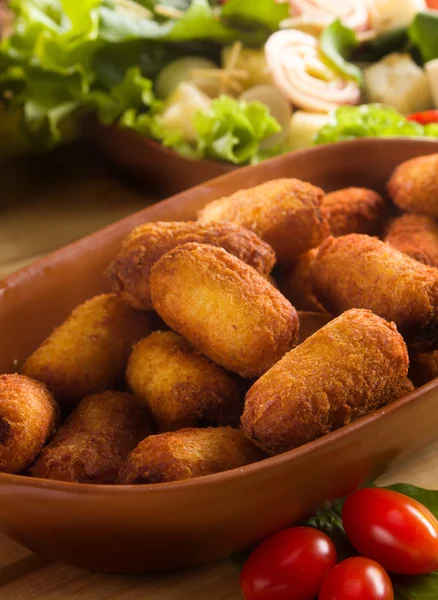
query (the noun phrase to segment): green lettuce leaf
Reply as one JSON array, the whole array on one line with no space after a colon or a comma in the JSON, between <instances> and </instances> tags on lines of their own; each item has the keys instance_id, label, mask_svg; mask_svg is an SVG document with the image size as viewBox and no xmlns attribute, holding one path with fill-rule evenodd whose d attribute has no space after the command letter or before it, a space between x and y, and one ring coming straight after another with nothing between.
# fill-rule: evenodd
<instances>
[{"instance_id":1,"label":"green lettuce leaf","mask_svg":"<svg viewBox=\"0 0 438 600\"><path fill-rule=\"evenodd\" d=\"M16 14L15 33L0 43L0 92L12 107L21 112L24 121L23 126L34 144L41 149L50 147L64 139L62 121L94 108L103 123L121 122L125 126L150 132L153 113L157 110L150 80L171 60L185 54L194 54L218 59L221 45L239 39L250 45L261 45L285 14L286 7L278 5L274 0L254 0L254 4L241 0L232 0L225 7L214 0L163 0L165 4L184 11L180 19L169 19L162 16L153 17L156 0L133 1L129 10L117 0L11 0L11 5ZM263 135L259 130L263 123L269 128L270 120L259 114L252 114L253 108L243 117L236 117L231 127L231 116L222 115L220 126L228 131L204 144L202 149L187 149L184 143L176 140L174 132L160 132L164 143L180 146L182 152L202 154L206 152L222 157L229 156L234 162L242 162L256 155L257 140Z\"/></svg>"},{"instance_id":2,"label":"green lettuce leaf","mask_svg":"<svg viewBox=\"0 0 438 600\"><path fill-rule=\"evenodd\" d=\"M161 69L169 62L180 57L182 53L181 48L172 46L166 46L160 43L141 40L128 41L128 42L113 44L106 44L101 48L95 52L92 58L92 66L95 76L96 84L107 89L122 82L129 68L134 65L138 66L142 75L147 78L151 79L155 78Z\"/></svg>"},{"instance_id":3,"label":"green lettuce leaf","mask_svg":"<svg viewBox=\"0 0 438 600\"><path fill-rule=\"evenodd\" d=\"M155 99L147 116L130 111L126 111L119 122L121 126L130 128L143 135L149 135L158 140L164 145L170 147L186 157L198 159L207 158L226 161L238 164L252 163L283 152L286 148L278 146L267 151L260 149L261 142L269 136L280 131L280 124L270 115L266 106L256 101L247 102L235 100L225 95L213 101L207 112L197 112L193 120L197 136L197 142L193 143L187 141L182 133L164 126L160 118L160 105Z\"/></svg>"},{"instance_id":4,"label":"green lettuce leaf","mask_svg":"<svg viewBox=\"0 0 438 600\"><path fill-rule=\"evenodd\" d=\"M404 52L408 50L409 40L408 31L406 27L402 27L385 31L379 34L374 38L361 44L353 54L354 59L363 62L376 62L392 52Z\"/></svg>"},{"instance_id":5,"label":"green lettuce leaf","mask_svg":"<svg viewBox=\"0 0 438 600\"><path fill-rule=\"evenodd\" d=\"M114 43L137 39L145 39L149 40L160 39L164 39L171 31L173 27L173 22L160 23L150 19L142 19L132 14L125 14L104 6L100 8L100 35L103 40Z\"/></svg>"},{"instance_id":6,"label":"green lettuce leaf","mask_svg":"<svg viewBox=\"0 0 438 600\"><path fill-rule=\"evenodd\" d=\"M131 67L126 73L124 80L120 84L113 86L109 93L102 91L91 91L83 100L97 110L98 117L101 122L105 124L110 124L117 120L126 111L130 110L136 113L143 112L152 107L156 101L152 89L152 81L143 77L140 72L139 67Z\"/></svg>"},{"instance_id":7,"label":"green lettuce leaf","mask_svg":"<svg viewBox=\"0 0 438 600\"><path fill-rule=\"evenodd\" d=\"M426 128L419 124L409 120L395 109L390 107L377 104L369 104L360 106L346 106L338 108L333 114L331 123L324 126L317 134L314 141L317 144L321 144L354 139L358 137L384 137L413 136L422 137L427 136L436 137L436 129L430 127Z\"/></svg>"},{"instance_id":8,"label":"green lettuce leaf","mask_svg":"<svg viewBox=\"0 0 438 600\"><path fill-rule=\"evenodd\" d=\"M426 62L438 58L438 11L429 11L427 12L421 12L416 15L408 30L410 40L414 43L419 50L423 61Z\"/></svg>"},{"instance_id":9,"label":"green lettuce leaf","mask_svg":"<svg viewBox=\"0 0 438 600\"><path fill-rule=\"evenodd\" d=\"M406 577L398 576L393 578L394 596L394 600L436 600L438 597L438 572L434 572L424 576Z\"/></svg>"},{"instance_id":10,"label":"green lettuce leaf","mask_svg":"<svg viewBox=\"0 0 438 600\"><path fill-rule=\"evenodd\" d=\"M399 483L384 488L395 491L410 497L422 504L438 518L438 491L421 488L411 484Z\"/></svg>"},{"instance_id":11,"label":"green lettuce leaf","mask_svg":"<svg viewBox=\"0 0 438 600\"><path fill-rule=\"evenodd\" d=\"M205 157L228 161L238 165L246 163L255 157L259 151L260 143L269 136L279 132L281 128L276 119L271 116L267 107L261 103L256 101L246 102L242 100L235 100L225 95L213 101L208 112L199 112L195 115L194 123L198 138L198 151Z\"/></svg>"},{"instance_id":12,"label":"green lettuce leaf","mask_svg":"<svg viewBox=\"0 0 438 600\"><path fill-rule=\"evenodd\" d=\"M100 36L106 41L114 43L137 39L152 40L160 40L164 42L176 42L202 40L224 44L240 39L244 43L250 45L261 45L268 37L270 30L260 31L260 24L263 28L266 22L258 20L254 22L255 28L249 29L228 26L222 16L227 6L222 10L221 19L207 0L191 0L190 5L181 18L175 20L171 19L163 22L150 19L142 19L132 14L126 14L105 6L100 8ZM267 4L267 1L275 13L275 0L263 0ZM243 0L238 0L241 6L245 6ZM268 19L271 24L275 16ZM265 13L261 19L266 19ZM256 0L259 4L262 0ZM255 17L256 13L251 12Z\"/></svg>"},{"instance_id":13,"label":"green lettuce leaf","mask_svg":"<svg viewBox=\"0 0 438 600\"><path fill-rule=\"evenodd\" d=\"M229 0L223 6L221 15L228 23L241 28L246 29L257 27L263 27L269 32L273 32L279 29L280 22L289 16L289 8L287 3L279 3L272 0L251 0L251 2L245 2L241 0Z\"/></svg>"},{"instance_id":14,"label":"green lettuce leaf","mask_svg":"<svg viewBox=\"0 0 438 600\"><path fill-rule=\"evenodd\" d=\"M339 19L337 19L324 29L319 39L320 49L330 66L337 70L347 77L353 79L361 85L363 77L361 69L347 60L351 57L352 52L358 45L356 34L353 30L343 25Z\"/></svg>"},{"instance_id":15,"label":"green lettuce leaf","mask_svg":"<svg viewBox=\"0 0 438 600\"><path fill-rule=\"evenodd\" d=\"M24 129L34 149L45 150L59 142L62 138L62 130L61 125L64 120L75 112L81 106L80 97L88 92L87 87L83 83L82 78L76 74L72 74L67 77L56 74L35 69L28 71L26 79L26 90L20 93L26 96L23 99Z\"/></svg>"}]
</instances>

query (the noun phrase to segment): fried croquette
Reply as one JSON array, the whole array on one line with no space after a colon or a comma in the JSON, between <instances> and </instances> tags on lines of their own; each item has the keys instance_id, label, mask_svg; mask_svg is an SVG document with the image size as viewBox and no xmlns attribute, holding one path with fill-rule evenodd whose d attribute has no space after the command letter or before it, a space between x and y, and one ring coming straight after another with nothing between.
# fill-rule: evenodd
<instances>
[{"instance_id":1,"label":"fried croquette","mask_svg":"<svg viewBox=\"0 0 438 600\"><path fill-rule=\"evenodd\" d=\"M315 312L326 312L324 308L314 295L311 284L310 277L310 270L318 250L319 249L315 248L310 250L298 258L296 262L284 267L281 271L279 279L280 290L291 303L299 310Z\"/></svg>"},{"instance_id":2,"label":"fried croquette","mask_svg":"<svg viewBox=\"0 0 438 600\"><path fill-rule=\"evenodd\" d=\"M228 427L220 428L187 428L174 432L164 433L152 436L141 442L131 453L122 467L119 474L119 484L144 484L163 483L193 478L220 472L250 464L264 458L264 454L246 438L241 431Z\"/></svg>"},{"instance_id":3,"label":"fried croquette","mask_svg":"<svg viewBox=\"0 0 438 600\"><path fill-rule=\"evenodd\" d=\"M282 262L290 262L295 260L306 251L319 245L329 232L326 219L320 209L324 194L321 189L297 179L277 179L262 184L255 187L238 191L230 196L219 199L208 204L198 214L198 219L202 224L214 221L231 221L253 231L269 244L275 251L278 260Z\"/></svg>"},{"instance_id":4,"label":"fried croquette","mask_svg":"<svg viewBox=\"0 0 438 600\"><path fill-rule=\"evenodd\" d=\"M157 331L137 343L129 359L126 376L129 388L149 409L160 432L174 431L188 427L223 426L228 425L237 426L243 409L243 403L238 384L220 367L198 352L191 343L177 333L170 331Z\"/></svg>"},{"instance_id":5,"label":"fried croquette","mask_svg":"<svg viewBox=\"0 0 438 600\"><path fill-rule=\"evenodd\" d=\"M209 223L205 225L195 222L157 222L146 223L134 229L124 242L121 250L108 269L107 274L112 283L112 288L126 303L134 308L142 310L148 310L152 309L149 286L150 271L154 263L164 254L176 246L190 242L205 243L223 248L254 268L263 276L267 276L270 272L275 263L275 254L271 247L260 239L256 234L233 223Z\"/></svg>"},{"instance_id":6,"label":"fried croquette","mask_svg":"<svg viewBox=\"0 0 438 600\"><path fill-rule=\"evenodd\" d=\"M394 321L406 341L412 352L434 349L438 342L438 270L422 264L376 238L358 234L351 234L337 238L329 238L321 245L311 269L311 280L314 293L327 310L333 314L339 314L350 308L366 308L389 321Z\"/></svg>"},{"instance_id":7,"label":"fried croquette","mask_svg":"<svg viewBox=\"0 0 438 600\"><path fill-rule=\"evenodd\" d=\"M417 386L421 386L438 377L438 350L428 353L419 353L411 357L410 368L409 374L412 380Z\"/></svg>"},{"instance_id":8,"label":"fried croquette","mask_svg":"<svg viewBox=\"0 0 438 600\"><path fill-rule=\"evenodd\" d=\"M246 394L242 425L245 435L269 454L274 455L304 444L346 424L376 409L387 401L391 395L389 391L407 377L409 360L406 346L394 323L390 323L367 310L352 309L331 321L304 342L288 353L255 383Z\"/></svg>"},{"instance_id":9,"label":"fried croquette","mask_svg":"<svg viewBox=\"0 0 438 600\"><path fill-rule=\"evenodd\" d=\"M154 308L167 324L190 341L198 350L223 367L244 377L257 377L267 370L297 342L299 325L296 310L279 291L253 269L221 248L203 244L190 243L176 248L164 255L152 268L150 280L151 295Z\"/></svg>"},{"instance_id":10,"label":"fried croquette","mask_svg":"<svg viewBox=\"0 0 438 600\"><path fill-rule=\"evenodd\" d=\"M123 377L129 355L134 343L149 333L150 329L146 316L128 306L114 294L105 294L94 297L78 306L64 322L50 334L47 338L25 362L22 373L45 383L61 406L69 408L75 406L80 399L90 394L104 391L113 387Z\"/></svg>"},{"instance_id":11,"label":"fried croquette","mask_svg":"<svg viewBox=\"0 0 438 600\"><path fill-rule=\"evenodd\" d=\"M382 396L384 400L379 405L384 405L394 401L403 397L415 390L415 386L413 382L410 378L406 377L396 382L393 386L388 388L383 392Z\"/></svg>"},{"instance_id":12,"label":"fried croquette","mask_svg":"<svg viewBox=\"0 0 438 600\"><path fill-rule=\"evenodd\" d=\"M309 311L303 311L297 310L300 325L299 330L299 343L301 343L316 332L333 319L333 316L326 312L322 313L313 312Z\"/></svg>"},{"instance_id":13,"label":"fried croquette","mask_svg":"<svg viewBox=\"0 0 438 600\"><path fill-rule=\"evenodd\" d=\"M19 374L5 374L0 376L0 472L15 473L21 473L33 462L47 440L54 432L58 419L58 408L52 396L44 384Z\"/></svg>"},{"instance_id":14,"label":"fried croquette","mask_svg":"<svg viewBox=\"0 0 438 600\"><path fill-rule=\"evenodd\" d=\"M337 237L351 233L359 233L372 235L378 233L387 212L385 200L376 192L367 188L349 187L329 193L324 198L321 209L322 213L326 216L333 236Z\"/></svg>"},{"instance_id":15,"label":"fried croquette","mask_svg":"<svg viewBox=\"0 0 438 600\"><path fill-rule=\"evenodd\" d=\"M129 393L107 391L83 399L73 411L65 423L58 431L51 442L42 452L30 470L30 475L35 477L81 483L111 484L116 482L119 469L129 454L139 442L154 432L149 414L143 405Z\"/></svg>"},{"instance_id":16,"label":"fried croquette","mask_svg":"<svg viewBox=\"0 0 438 600\"><path fill-rule=\"evenodd\" d=\"M405 214L393 221L390 225L386 234L385 241L395 248L422 263L433 267L438 268L438 223L433 219L427 216L411 214Z\"/></svg>"},{"instance_id":17,"label":"fried croquette","mask_svg":"<svg viewBox=\"0 0 438 600\"><path fill-rule=\"evenodd\" d=\"M438 218L438 153L417 157L401 163L393 172L388 182L387 187L388 192L394 204L407 212L421 214L434 218Z\"/></svg>"}]
</instances>

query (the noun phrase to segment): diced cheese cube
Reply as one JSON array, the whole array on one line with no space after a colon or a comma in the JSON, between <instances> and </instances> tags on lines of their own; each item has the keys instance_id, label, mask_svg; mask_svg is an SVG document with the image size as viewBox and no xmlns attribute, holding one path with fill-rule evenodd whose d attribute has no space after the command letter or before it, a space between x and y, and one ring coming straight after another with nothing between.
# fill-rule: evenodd
<instances>
[{"instance_id":1,"label":"diced cheese cube","mask_svg":"<svg viewBox=\"0 0 438 600\"><path fill-rule=\"evenodd\" d=\"M392 53L380 61L368 67L364 71L365 90L368 102L380 103L392 106L404 113L416 112L430 108L433 105L427 73L414 62L409 54Z\"/></svg>"}]
</instances>

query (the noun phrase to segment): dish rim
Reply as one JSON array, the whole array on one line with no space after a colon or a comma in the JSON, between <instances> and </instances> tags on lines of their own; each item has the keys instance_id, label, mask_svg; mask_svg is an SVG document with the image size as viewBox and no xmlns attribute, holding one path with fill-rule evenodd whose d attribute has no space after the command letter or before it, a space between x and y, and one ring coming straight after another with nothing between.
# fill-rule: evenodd
<instances>
[{"instance_id":1,"label":"dish rim","mask_svg":"<svg viewBox=\"0 0 438 600\"><path fill-rule=\"evenodd\" d=\"M254 471L260 471L284 464L295 457L303 457L332 441L336 441L340 437L352 434L355 430L360 429L401 409L415 401L421 396L438 388L438 376L429 382L417 388L405 396L366 415L349 424L343 426L301 446L274 456L265 458L248 465L190 479L164 483L127 485L117 484L96 484L61 481L8 473L0 473L0 485L27 486L52 492L73 492L89 494L94 492L116 494L120 492L131 493L157 493L165 489L170 493L202 485L207 487L239 478L249 478ZM319 152L326 152L335 147L340 150L355 145L366 147L378 143L388 147L401 141L414 146L426 142L436 144L438 153L438 139L419 137L408 137L371 138L361 138L317 146L280 155L257 164L233 169L228 172L157 202L66 245L36 260L28 265L0 280L0 304L3 291L15 286L32 271L42 271L44 267L58 262L75 248L84 245L88 245L95 236L108 235L122 223L156 205L172 204L176 197L189 195L200 188L213 186L222 179L231 177L238 172L243 174L256 168L261 164L268 166L284 160L288 155L303 156L310 153L317 156Z\"/></svg>"}]
</instances>

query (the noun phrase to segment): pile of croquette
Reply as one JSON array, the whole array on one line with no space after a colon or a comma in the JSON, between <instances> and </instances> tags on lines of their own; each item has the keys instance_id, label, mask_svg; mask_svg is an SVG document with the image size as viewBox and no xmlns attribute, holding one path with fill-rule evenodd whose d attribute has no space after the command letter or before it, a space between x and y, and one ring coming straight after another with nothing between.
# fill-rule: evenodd
<instances>
[{"instance_id":1,"label":"pile of croquette","mask_svg":"<svg viewBox=\"0 0 438 600\"><path fill-rule=\"evenodd\" d=\"M438 153L403 162L392 173L384 196L371 189L350 187L327 193L310 183L291 178L272 180L208 203L191 222L145 222L130 233L106 271L112 291L88 299L71 313L26 360L18 373L0 375L0 471L75 483L131 485L169 483L235 469L302 446L406 395L438 375Z\"/></svg>"}]
</instances>

